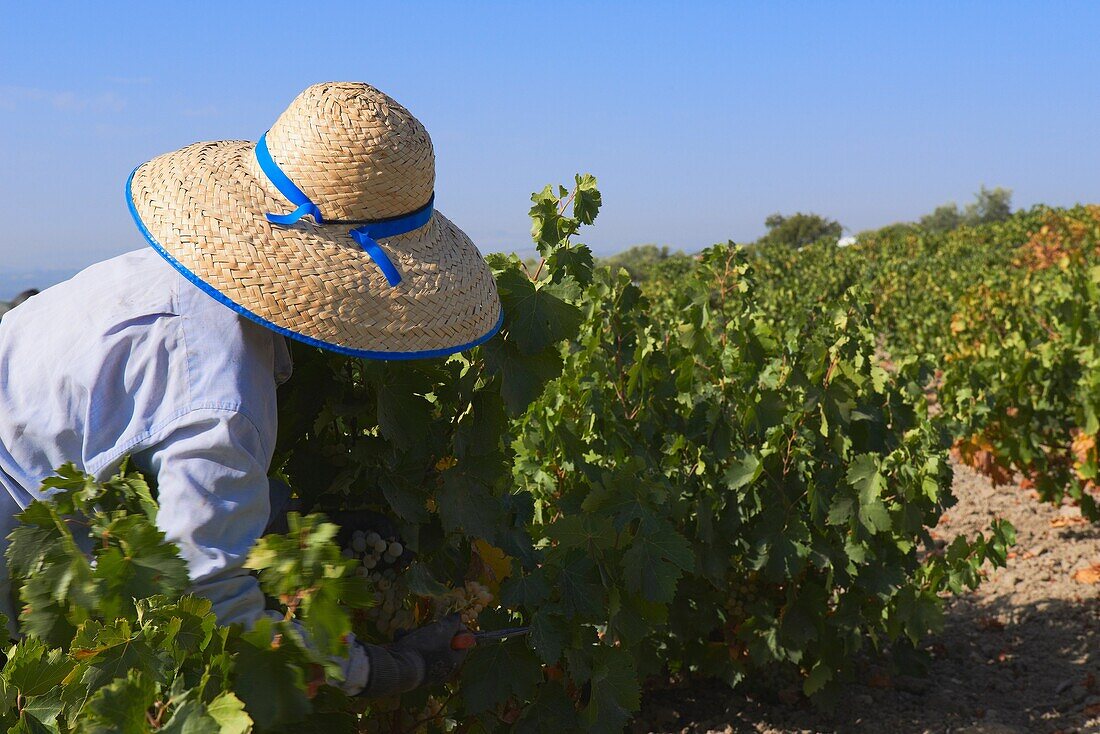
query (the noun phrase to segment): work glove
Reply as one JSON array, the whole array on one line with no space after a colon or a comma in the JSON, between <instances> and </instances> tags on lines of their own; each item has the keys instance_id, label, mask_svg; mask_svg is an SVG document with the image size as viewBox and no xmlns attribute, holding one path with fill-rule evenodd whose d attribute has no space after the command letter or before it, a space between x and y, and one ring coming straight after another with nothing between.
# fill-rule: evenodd
<instances>
[{"instance_id":1,"label":"work glove","mask_svg":"<svg viewBox=\"0 0 1100 734\"><path fill-rule=\"evenodd\" d=\"M456 613L402 636L393 643L385 646L364 645L370 663L368 683L360 695L373 698L395 696L422 686L442 683L453 675L461 665L466 655L466 650L453 650L451 646L453 638L458 634L468 630Z\"/></svg>"}]
</instances>

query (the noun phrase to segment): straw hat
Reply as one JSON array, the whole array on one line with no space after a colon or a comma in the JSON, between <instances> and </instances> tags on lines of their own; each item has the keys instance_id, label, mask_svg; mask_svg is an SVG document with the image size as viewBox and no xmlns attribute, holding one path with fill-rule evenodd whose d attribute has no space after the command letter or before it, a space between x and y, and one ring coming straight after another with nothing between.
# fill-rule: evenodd
<instances>
[{"instance_id":1,"label":"straw hat","mask_svg":"<svg viewBox=\"0 0 1100 734\"><path fill-rule=\"evenodd\" d=\"M451 354L486 341L500 328L502 313L492 274L469 237L434 208L434 151L426 129L408 110L377 89L361 83L323 83L306 88L258 142L236 141L197 143L147 162L133 171L125 189L131 213L148 242L185 276L216 299L247 317L294 339L355 356L385 359L407 359Z\"/></svg>"}]
</instances>

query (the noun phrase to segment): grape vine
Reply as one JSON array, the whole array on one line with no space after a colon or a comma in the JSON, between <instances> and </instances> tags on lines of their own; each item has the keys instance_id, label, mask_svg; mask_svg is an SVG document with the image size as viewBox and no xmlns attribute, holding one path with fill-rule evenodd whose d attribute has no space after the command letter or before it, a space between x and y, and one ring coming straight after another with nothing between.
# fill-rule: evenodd
<instances>
[{"instance_id":1,"label":"grape vine","mask_svg":"<svg viewBox=\"0 0 1100 734\"><path fill-rule=\"evenodd\" d=\"M11 731L154 731L499 732L619 732L640 703L644 681L717 677L734 684L780 674L817 699L836 694L859 651L911 646L938 623L944 594L976 587L983 563L1004 564L1013 530L999 520L984 534L934 554L927 530L953 502L946 424L930 417L927 388L935 370L922 351L944 341L925 328L907 353L892 342L892 366L881 363L882 322L899 327L905 317L860 285L868 276L849 256L807 247L795 267L801 278L828 276L820 291L783 315L780 302L808 289L792 287L777 256L722 244L638 284L596 262L579 237L603 205L593 176L532 195L532 236L541 258L533 268L513 256L489 256L506 314L501 335L470 352L445 359L395 363L357 361L295 344L295 377L280 389L280 435L272 473L292 487L305 516L291 515L288 534L263 537L248 560L277 614L248 631L218 627L204 601L187 596L183 562L155 528L155 500L140 477L127 470L101 485L69 468L53 481L54 502L29 506L8 550L25 637L9 649L0 677L1 720ZM529 637L477 645L457 681L384 702L349 699L324 681L349 636L382 644L398 633L456 611L475 630L529 625ZM100 540L90 560L74 534L87 531ZM874 273L890 272L875 252L863 247ZM1078 440L1084 473L1096 451Z\"/></svg>"}]
</instances>

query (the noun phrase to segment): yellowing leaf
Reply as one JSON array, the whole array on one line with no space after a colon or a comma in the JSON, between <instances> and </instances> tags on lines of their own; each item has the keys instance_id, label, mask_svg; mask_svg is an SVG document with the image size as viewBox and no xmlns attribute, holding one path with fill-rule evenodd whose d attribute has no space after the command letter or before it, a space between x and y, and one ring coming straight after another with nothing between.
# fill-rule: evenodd
<instances>
[{"instance_id":1,"label":"yellowing leaf","mask_svg":"<svg viewBox=\"0 0 1100 734\"><path fill-rule=\"evenodd\" d=\"M502 550L481 539L476 539L473 544L483 564L482 571L478 579L482 584L489 588L494 597L498 597L501 582L510 576L512 567L511 560Z\"/></svg>"}]
</instances>

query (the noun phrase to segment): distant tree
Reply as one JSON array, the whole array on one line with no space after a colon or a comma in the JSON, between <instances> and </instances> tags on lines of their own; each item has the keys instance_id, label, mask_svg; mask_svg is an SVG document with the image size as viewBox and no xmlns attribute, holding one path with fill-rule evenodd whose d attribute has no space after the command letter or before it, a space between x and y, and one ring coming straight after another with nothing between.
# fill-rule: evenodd
<instances>
[{"instance_id":1,"label":"distant tree","mask_svg":"<svg viewBox=\"0 0 1100 734\"><path fill-rule=\"evenodd\" d=\"M635 246L607 258L603 258L603 262L613 269L622 268L626 270L634 281L643 282L655 268L670 259L689 257L681 251L670 251L669 246L659 246L655 244L644 244Z\"/></svg>"},{"instance_id":2,"label":"distant tree","mask_svg":"<svg viewBox=\"0 0 1100 734\"><path fill-rule=\"evenodd\" d=\"M958 227L963 223L963 215L954 201L936 208L932 213L922 216L919 221L919 225L924 229L935 232L949 231Z\"/></svg>"},{"instance_id":3,"label":"distant tree","mask_svg":"<svg viewBox=\"0 0 1100 734\"><path fill-rule=\"evenodd\" d=\"M24 302L29 298L39 293L38 289L29 289L20 293L10 302L4 302L0 301L0 320L2 320L3 316L10 311Z\"/></svg>"},{"instance_id":4,"label":"distant tree","mask_svg":"<svg viewBox=\"0 0 1100 734\"><path fill-rule=\"evenodd\" d=\"M10 307L13 308L21 304L33 296L38 294L41 291L32 288L24 291L17 295L10 303Z\"/></svg>"},{"instance_id":5,"label":"distant tree","mask_svg":"<svg viewBox=\"0 0 1100 734\"><path fill-rule=\"evenodd\" d=\"M865 230L856 234L857 241L862 241L868 238L874 237L899 238L909 234L914 234L920 231L920 227L916 223L908 222L896 222L880 228L871 230Z\"/></svg>"},{"instance_id":6,"label":"distant tree","mask_svg":"<svg viewBox=\"0 0 1100 734\"><path fill-rule=\"evenodd\" d=\"M1012 196L1012 190L999 187L990 190L983 185L975 197L975 201L967 206L964 215L964 219L967 224L973 225L997 222L1007 220L1012 212L1011 202Z\"/></svg>"},{"instance_id":7,"label":"distant tree","mask_svg":"<svg viewBox=\"0 0 1100 734\"><path fill-rule=\"evenodd\" d=\"M768 217L764 222L769 231L757 242L761 244L778 244L798 248L808 245L823 239L838 240L842 233L842 227L840 223L815 214L798 213L788 216L776 213Z\"/></svg>"},{"instance_id":8,"label":"distant tree","mask_svg":"<svg viewBox=\"0 0 1100 734\"><path fill-rule=\"evenodd\" d=\"M989 190L983 185L973 201L962 210L953 202L938 207L931 213L920 218L919 225L926 230L936 232L948 231L963 225L973 226L1003 221L1012 214L1011 202L1012 190L999 187Z\"/></svg>"}]
</instances>

